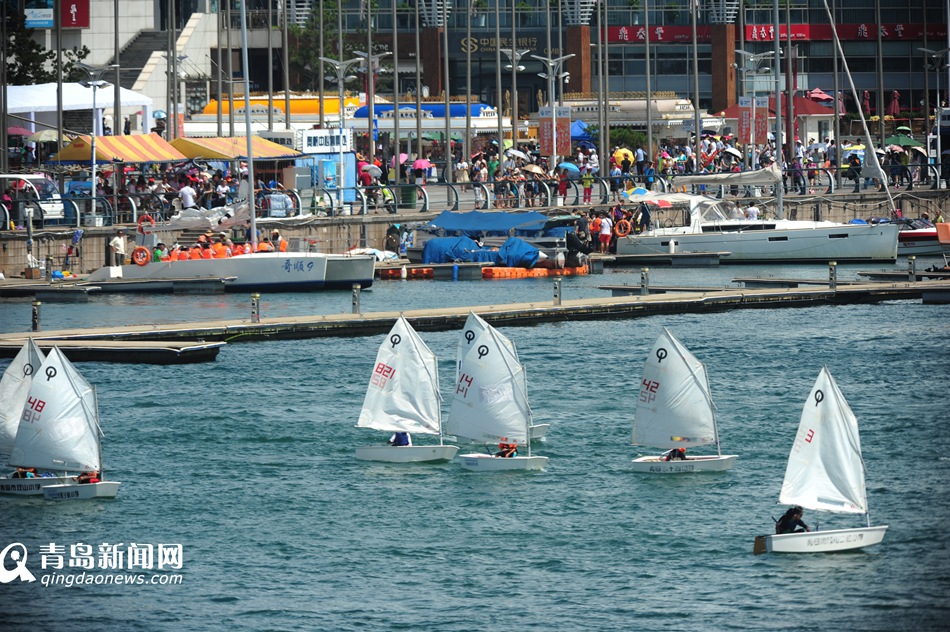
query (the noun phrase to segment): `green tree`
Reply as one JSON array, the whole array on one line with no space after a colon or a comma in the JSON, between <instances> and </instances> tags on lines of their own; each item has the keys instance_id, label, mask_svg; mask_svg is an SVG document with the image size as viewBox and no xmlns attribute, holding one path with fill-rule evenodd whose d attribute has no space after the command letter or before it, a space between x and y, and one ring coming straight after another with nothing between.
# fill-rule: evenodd
<instances>
[{"instance_id":1,"label":"green tree","mask_svg":"<svg viewBox=\"0 0 950 632\"><path fill-rule=\"evenodd\" d=\"M7 82L11 85L30 85L55 82L57 78L55 64L57 53L53 50L46 50L32 38L33 30L25 27L25 16L21 11L8 14L7 31L8 40L6 49L7 57L5 61ZM75 65L87 57L91 51L84 46L80 48L64 49L63 80L67 82L77 81L85 77L86 73Z\"/></svg>"},{"instance_id":2,"label":"green tree","mask_svg":"<svg viewBox=\"0 0 950 632\"><path fill-rule=\"evenodd\" d=\"M304 26L292 25L290 28L294 41L290 55L290 64L297 76L301 78L306 85L316 84L319 75L320 57L324 56L334 58L338 58L337 3L315 0ZM323 50L320 49L321 11L323 30Z\"/></svg>"}]
</instances>

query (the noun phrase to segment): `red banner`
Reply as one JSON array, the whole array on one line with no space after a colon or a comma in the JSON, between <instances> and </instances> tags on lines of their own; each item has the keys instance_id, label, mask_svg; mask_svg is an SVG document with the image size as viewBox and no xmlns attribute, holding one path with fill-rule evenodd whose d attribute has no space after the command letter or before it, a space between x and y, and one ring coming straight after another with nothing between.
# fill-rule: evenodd
<instances>
[{"instance_id":1,"label":"red banner","mask_svg":"<svg viewBox=\"0 0 950 632\"><path fill-rule=\"evenodd\" d=\"M62 28L66 29L71 28L89 28L90 24L90 0L61 0L60 11L60 16Z\"/></svg>"},{"instance_id":2,"label":"red banner","mask_svg":"<svg viewBox=\"0 0 950 632\"><path fill-rule=\"evenodd\" d=\"M740 110L738 124L738 141L743 144L751 142L752 122L752 97L741 97L738 99Z\"/></svg>"},{"instance_id":3,"label":"red banner","mask_svg":"<svg viewBox=\"0 0 950 632\"><path fill-rule=\"evenodd\" d=\"M651 26L648 33L646 27L639 25L628 26L608 27L608 43L630 44L645 43L649 36L650 43L692 43L692 26L667 26L661 25ZM881 36L884 41L922 40L926 30L928 40L945 41L947 34L947 24L927 25L912 23L889 23L881 25ZM821 41L831 41L833 37L831 25L792 24L791 29L791 40L796 41L816 40ZM846 41L876 40L878 25L871 23L837 24L839 38ZM745 42L770 42L774 40L775 28L770 24L745 25ZM711 28L707 26L697 26L697 42L706 43L711 42ZM779 35L782 40L786 39L787 25L780 25ZM737 43L742 32L736 30Z\"/></svg>"}]
</instances>

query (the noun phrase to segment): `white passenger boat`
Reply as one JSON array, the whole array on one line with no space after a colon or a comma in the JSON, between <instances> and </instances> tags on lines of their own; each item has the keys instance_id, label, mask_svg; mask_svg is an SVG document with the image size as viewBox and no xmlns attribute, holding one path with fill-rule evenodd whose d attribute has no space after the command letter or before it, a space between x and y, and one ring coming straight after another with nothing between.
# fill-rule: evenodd
<instances>
[{"instance_id":1,"label":"white passenger boat","mask_svg":"<svg viewBox=\"0 0 950 632\"><path fill-rule=\"evenodd\" d=\"M721 258L721 263L759 263L768 262L825 263L829 261L846 262L894 262L898 252L898 226L891 224L845 224L833 222L780 219L744 219L734 202L680 194L669 196L655 195L650 198L657 200L667 199L672 204L688 205L688 224L676 226L658 226L648 231L617 238L617 255L654 255L679 252L710 252L729 253Z\"/></svg>"},{"instance_id":2,"label":"white passenger boat","mask_svg":"<svg viewBox=\"0 0 950 632\"><path fill-rule=\"evenodd\" d=\"M185 281L219 279L225 279L224 287L228 291L305 291L331 289L350 289L353 284L360 284L363 288L372 287L375 271L375 258L368 255L350 255L315 253L259 252L234 257L214 259L193 259L181 261L149 262L144 265L133 264L100 268L89 275L88 280L93 283L118 280Z\"/></svg>"}]
</instances>

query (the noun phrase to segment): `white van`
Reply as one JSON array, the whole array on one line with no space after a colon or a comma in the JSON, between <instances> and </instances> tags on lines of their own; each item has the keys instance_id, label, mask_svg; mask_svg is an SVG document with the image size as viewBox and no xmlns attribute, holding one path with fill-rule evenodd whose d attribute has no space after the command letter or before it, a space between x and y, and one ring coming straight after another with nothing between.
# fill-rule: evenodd
<instances>
[{"instance_id":1,"label":"white van","mask_svg":"<svg viewBox=\"0 0 950 632\"><path fill-rule=\"evenodd\" d=\"M0 190L5 195L9 195L13 201L9 217L5 218L6 223L12 221L22 225L25 220L26 208L32 208L34 221L51 222L57 223L65 218L63 202L57 184L43 174L0 174ZM35 200L40 208L38 213L36 205L29 200Z\"/></svg>"}]
</instances>

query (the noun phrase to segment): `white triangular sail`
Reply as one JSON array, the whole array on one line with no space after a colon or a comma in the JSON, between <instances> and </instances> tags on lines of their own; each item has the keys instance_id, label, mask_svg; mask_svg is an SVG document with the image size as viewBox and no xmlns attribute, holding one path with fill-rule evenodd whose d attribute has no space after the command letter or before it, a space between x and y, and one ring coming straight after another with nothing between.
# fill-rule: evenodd
<instances>
[{"instance_id":1,"label":"white triangular sail","mask_svg":"<svg viewBox=\"0 0 950 632\"><path fill-rule=\"evenodd\" d=\"M58 348L54 347L45 360L34 377L18 428L10 460L10 465L31 468L40 468L61 471L101 471L100 431L95 390L79 373Z\"/></svg>"},{"instance_id":2,"label":"white triangular sail","mask_svg":"<svg viewBox=\"0 0 950 632\"><path fill-rule=\"evenodd\" d=\"M488 328L489 324L474 312L470 312L463 327L463 334L460 338L457 346L455 383L457 384L459 380L461 359L477 335ZM517 350L514 342L507 338L502 336L505 342L509 347L510 351L519 362Z\"/></svg>"},{"instance_id":3,"label":"white triangular sail","mask_svg":"<svg viewBox=\"0 0 950 632\"><path fill-rule=\"evenodd\" d=\"M779 502L788 505L800 505L806 509L855 514L867 513L864 464L861 451L857 420L827 368L823 367L804 406L798 431L789 458Z\"/></svg>"},{"instance_id":4,"label":"white triangular sail","mask_svg":"<svg viewBox=\"0 0 950 632\"><path fill-rule=\"evenodd\" d=\"M664 327L644 365L632 435L632 444L663 448L688 447L718 444L716 420L705 366L680 342Z\"/></svg>"},{"instance_id":5,"label":"white triangular sail","mask_svg":"<svg viewBox=\"0 0 950 632\"><path fill-rule=\"evenodd\" d=\"M399 317L379 349L357 426L395 432L407 432L427 434L441 434L441 399L438 374L437 358L404 317Z\"/></svg>"},{"instance_id":6,"label":"white triangular sail","mask_svg":"<svg viewBox=\"0 0 950 632\"><path fill-rule=\"evenodd\" d=\"M33 376L38 370L46 357L32 338L27 341L7 368L0 380L0 454L10 454L12 450L22 412L27 399Z\"/></svg>"},{"instance_id":7,"label":"white triangular sail","mask_svg":"<svg viewBox=\"0 0 950 632\"><path fill-rule=\"evenodd\" d=\"M513 343L472 312L463 331L463 340L466 344L459 346L458 370L459 375L453 396L446 429L448 433L479 442L494 443L506 436L509 442L527 443L527 435L532 416L528 401L525 369L518 359Z\"/></svg>"}]
</instances>

